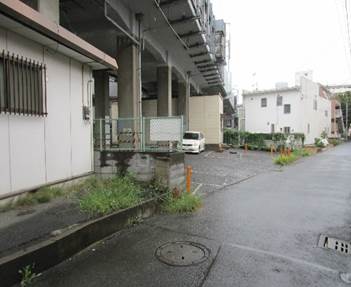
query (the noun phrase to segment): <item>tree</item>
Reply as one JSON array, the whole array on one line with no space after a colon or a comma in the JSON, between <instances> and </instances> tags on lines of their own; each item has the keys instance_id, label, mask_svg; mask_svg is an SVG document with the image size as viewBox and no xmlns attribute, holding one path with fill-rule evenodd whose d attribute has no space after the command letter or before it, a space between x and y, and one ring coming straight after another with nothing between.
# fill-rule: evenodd
<instances>
[{"instance_id":1,"label":"tree","mask_svg":"<svg viewBox=\"0 0 351 287\"><path fill-rule=\"evenodd\" d=\"M348 136L348 132L350 127L351 117L351 93L350 91L346 91L348 92L342 93L338 95L341 103L341 107L343 115L345 127L346 129L346 137Z\"/></svg>"}]
</instances>

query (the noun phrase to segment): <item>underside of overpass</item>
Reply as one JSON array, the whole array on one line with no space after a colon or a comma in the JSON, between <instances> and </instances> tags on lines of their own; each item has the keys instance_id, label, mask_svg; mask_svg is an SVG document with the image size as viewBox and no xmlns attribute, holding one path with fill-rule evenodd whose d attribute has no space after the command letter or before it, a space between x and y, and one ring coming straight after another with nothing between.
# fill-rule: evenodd
<instances>
[{"instance_id":1,"label":"underside of overpass","mask_svg":"<svg viewBox=\"0 0 351 287\"><path fill-rule=\"evenodd\" d=\"M226 47L225 26L224 22L215 20L209 0L148 0L144 1L136 0L60 0L60 24L116 59L119 66L118 72L105 71L97 73L95 79L95 102L99 101L103 108L97 111L97 115L103 117L109 113L107 104L111 96L118 98L119 115L125 117L137 117L142 114L141 105L141 99L158 98L158 115L163 116L172 115L172 97L178 98L178 114L183 115L187 124L189 106L189 97L204 94L218 94L227 95L224 80L224 67L226 63ZM115 77L118 88L110 91L110 76Z\"/></svg>"}]
</instances>

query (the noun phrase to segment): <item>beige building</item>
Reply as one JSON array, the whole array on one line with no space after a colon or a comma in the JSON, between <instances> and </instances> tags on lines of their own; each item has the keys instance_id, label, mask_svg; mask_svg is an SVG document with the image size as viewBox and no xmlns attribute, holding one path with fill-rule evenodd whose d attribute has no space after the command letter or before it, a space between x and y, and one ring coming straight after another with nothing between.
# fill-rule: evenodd
<instances>
[{"instance_id":1,"label":"beige building","mask_svg":"<svg viewBox=\"0 0 351 287\"><path fill-rule=\"evenodd\" d=\"M190 100L189 128L189 130L202 132L204 134L206 141L206 145L220 145L223 141L223 98L219 95L212 95L208 96L201 96L191 97Z\"/></svg>"}]
</instances>

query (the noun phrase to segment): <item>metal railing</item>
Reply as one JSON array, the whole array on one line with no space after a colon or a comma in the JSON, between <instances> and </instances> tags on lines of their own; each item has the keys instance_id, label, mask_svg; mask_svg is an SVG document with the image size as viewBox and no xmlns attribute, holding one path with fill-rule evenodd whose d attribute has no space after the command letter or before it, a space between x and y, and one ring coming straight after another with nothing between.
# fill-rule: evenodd
<instances>
[{"instance_id":1,"label":"metal railing","mask_svg":"<svg viewBox=\"0 0 351 287\"><path fill-rule=\"evenodd\" d=\"M183 119L182 115L177 117L152 117L130 118L123 118L113 119L107 118L94 120L94 149L101 151L111 150L124 151L159 152L181 151L182 147L183 127Z\"/></svg>"}]
</instances>

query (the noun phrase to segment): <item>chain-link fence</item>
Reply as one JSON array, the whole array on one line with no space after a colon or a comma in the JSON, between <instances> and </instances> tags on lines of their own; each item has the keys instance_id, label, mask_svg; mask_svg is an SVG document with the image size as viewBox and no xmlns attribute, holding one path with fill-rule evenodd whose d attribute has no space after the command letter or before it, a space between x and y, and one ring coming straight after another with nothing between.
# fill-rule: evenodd
<instances>
[{"instance_id":1,"label":"chain-link fence","mask_svg":"<svg viewBox=\"0 0 351 287\"><path fill-rule=\"evenodd\" d=\"M97 150L142 151L153 151L158 152L162 151L166 152L171 151L180 151L182 142L183 132L183 118L181 117L143 117L139 118L99 119L94 120L94 149Z\"/></svg>"}]
</instances>

